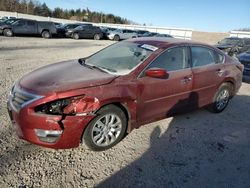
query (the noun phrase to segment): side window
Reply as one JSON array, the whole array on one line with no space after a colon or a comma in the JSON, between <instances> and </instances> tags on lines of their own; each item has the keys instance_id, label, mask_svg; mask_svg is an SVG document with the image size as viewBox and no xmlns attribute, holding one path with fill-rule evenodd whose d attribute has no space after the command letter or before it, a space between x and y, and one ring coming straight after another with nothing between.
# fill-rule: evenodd
<instances>
[{"instance_id":1,"label":"side window","mask_svg":"<svg viewBox=\"0 0 250 188\"><path fill-rule=\"evenodd\" d=\"M73 29L79 25L69 25L65 28L68 29Z\"/></svg>"},{"instance_id":2,"label":"side window","mask_svg":"<svg viewBox=\"0 0 250 188\"><path fill-rule=\"evenodd\" d=\"M26 21L22 20L20 20L14 24L17 26L24 26L26 23Z\"/></svg>"},{"instance_id":3,"label":"side window","mask_svg":"<svg viewBox=\"0 0 250 188\"><path fill-rule=\"evenodd\" d=\"M188 61L188 52L187 47L176 47L168 49L164 52L158 57L149 65L147 69L152 68L162 68L168 71L172 71L177 70L188 68L190 67Z\"/></svg>"},{"instance_id":4,"label":"side window","mask_svg":"<svg viewBox=\"0 0 250 188\"><path fill-rule=\"evenodd\" d=\"M34 26L35 24L35 22L31 21L27 21L27 25L30 26Z\"/></svg>"},{"instance_id":5,"label":"side window","mask_svg":"<svg viewBox=\"0 0 250 188\"><path fill-rule=\"evenodd\" d=\"M80 26L82 30L85 30L89 28L85 25L81 25L83 26Z\"/></svg>"},{"instance_id":6,"label":"side window","mask_svg":"<svg viewBox=\"0 0 250 188\"><path fill-rule=\"evenodd\" d=\"M216 54L217 58L216 64L217 63L223 63L224 61L224 56L223 55L216 52L213 52Z\"/></svg>"},{"instance_id":7,"label":"side window","mask_svg":"<svg viewBox=\"0 0 250 188\"><path fill-rule=\"evenodd\" d=\"M216 61L215 52L213 50L203 47L191 47L192 61L192 63L193 67L204 66L212 64L214 64L218 61Z\"/></svg>"}]
</instances>

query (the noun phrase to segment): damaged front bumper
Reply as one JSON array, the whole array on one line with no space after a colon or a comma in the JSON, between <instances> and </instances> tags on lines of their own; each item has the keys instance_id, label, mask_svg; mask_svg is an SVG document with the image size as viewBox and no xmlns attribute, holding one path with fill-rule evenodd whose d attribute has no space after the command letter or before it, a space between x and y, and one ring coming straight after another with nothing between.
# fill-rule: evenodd
<instances>
[{"instance_id":1,"label":"damaged front bumper","mask_svg":"<svg viewBox=\"0 0 250 188\"><path fill-rule=\"evenodd\" d=\"M66 114L59 115L40 113L34 110L37 105L46 103L47 99L44 97L32 94L25 91L17 87L13 87L10 93L7 105L7 107L12 124L19 138L23 139L30 142L41 146L58 149L64 149L73 148L79 146L83 132L86 127L91 120L96 116L92 113L91 108L98 108L98 100L95 99L85 98L92 104L84 103L82 99L72 100L72 104L68 106L67 110L71 111L72 109L83 113L72 115L64 115ZM79 109L90 109L89 113L84 113ZM73 106L78 105L80 106Z\"/></svg>"},{"instance_id":2,"label":"damaged front bumper","mask_svg":"<svg viewBox=\"0 0 250 188\"><path fill-rule=\"evenodd\" d=\"M79 146L83 132L86 127L91 120L95 117L94 115L76 116L67 116L63 117L63 115L52 115L42 114L36 113L30 109L25 107L18 112L15 112L8 101L8 109L12 124L19 138L23 139L32 143L42 146L50 148L59 149L66 149L73 148Z\"/></svg>"}]
</instances>

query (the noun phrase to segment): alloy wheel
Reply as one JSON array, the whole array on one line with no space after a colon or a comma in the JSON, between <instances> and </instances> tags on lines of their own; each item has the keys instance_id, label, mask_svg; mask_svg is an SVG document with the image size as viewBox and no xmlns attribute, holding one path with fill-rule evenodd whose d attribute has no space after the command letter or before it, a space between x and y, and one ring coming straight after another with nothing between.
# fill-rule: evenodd
<instances>
[{"instance_id":1,"label":"alloy wheel","mask_svg":"<svg viewBox=\"0 0 250 188\"><path fill-rule=\"evenodd\" d=\"M216 99L216 107L219 111L220 110L224 109L227 105L228 104L230 95L228 89L223 89L218 95Z\"/></svg>"},{"instance_id":2,"label":"alloy wheel","mask_svg":"<svg viewBox=\"0 0 250 188\"><path fill-rule=\"evenodd\" d=\"M107 114L105 115L100 117L96 122L93 127L91 137L92 137L92 141L98 146L104 147L102 146L108 146L115 142L121 133L122 127L122 122L119 116L115 114Z\"/></svg>"}]
</instances>

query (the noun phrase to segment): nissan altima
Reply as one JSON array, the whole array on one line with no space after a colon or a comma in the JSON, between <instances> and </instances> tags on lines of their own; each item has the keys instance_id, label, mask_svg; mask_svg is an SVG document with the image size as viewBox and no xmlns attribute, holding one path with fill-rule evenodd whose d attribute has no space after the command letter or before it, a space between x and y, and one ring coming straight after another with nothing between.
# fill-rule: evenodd
<instances>
[{"instance_id":1,"label":"nissan altima","mask_svg":"<svg viewBox=\"0 0 250 188\"><path fill-rule=\"evenodd\" d=\"M215 113L222 112L227 106L230 100L237 92L241 86L243 66L239 61L228 56L218 49L209 45L192 41L169 38L148 38L136 38L116 43L88 57L77 60L62 62L43 67L22 77L11 89L7 106L12 123L19 137L32 143L50 148L63 149L77 147L82 141L93 150L105 150L115 145L128 133L144 124L165 118L181 112L204 107Z\"/></svg>"}]
</instances>

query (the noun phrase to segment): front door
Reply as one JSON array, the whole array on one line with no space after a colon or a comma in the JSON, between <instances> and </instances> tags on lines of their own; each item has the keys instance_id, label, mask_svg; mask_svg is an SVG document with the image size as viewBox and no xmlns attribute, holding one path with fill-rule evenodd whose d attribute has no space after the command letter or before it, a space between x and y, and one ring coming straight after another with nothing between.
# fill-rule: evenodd
<instances>
[{"instance_id":1,"label":"front door","mask_svg":"<svg viewBox=\"0 0 250 188\"><path fill-rule=\"evenodd\" d=\"M147 67L145 71L152 68L162 68L167 71L168 77L166 78L156 78L145 76L144 72L138 80L139 84L140 92L138 99L137 117L138 123L145 123L166 117L176 112L181 109L185 108L189 103L191 95L193 75L192 77L192 71L190 67L189 54L188 48L183 46L184 47L177 47L171 48L166 50Z\"/></svg>"},{"instance_id":2,"label":"front door","mask_svg":"<svg viewBox=\"0 0 250 188\"><path fill-rule=\"evenodd\" d=\"M26 34L27 32L27 21L25 20L20 20L16 22L15 22L13 26L13 32L16 34Z\"/></svg>"}]
</instances>

